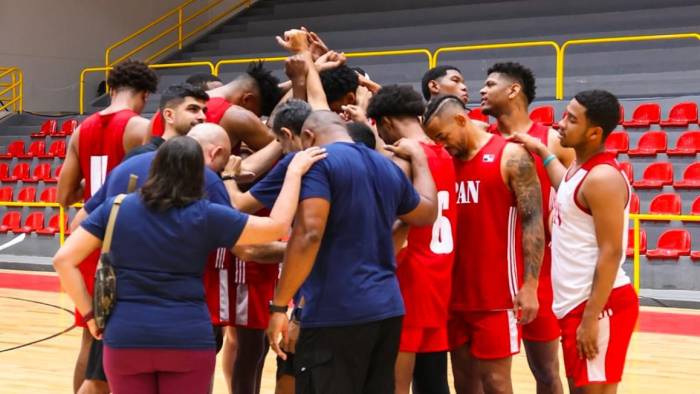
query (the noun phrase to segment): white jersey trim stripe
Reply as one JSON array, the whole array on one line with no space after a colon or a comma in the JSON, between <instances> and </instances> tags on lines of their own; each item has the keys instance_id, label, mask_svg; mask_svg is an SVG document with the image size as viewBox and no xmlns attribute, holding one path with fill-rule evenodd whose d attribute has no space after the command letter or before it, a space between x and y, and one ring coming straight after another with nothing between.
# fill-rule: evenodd
<instances>
[{"instance_id":1,"label":"white jersey trim stripe","mask_svg":"<svg viewBox=\"0 0 700 394\"><path fill-rule=\"evenodd\" d=\"M515 251L515 219L517 214L514 207L511 207L509 211L508 234L507 251L508 273L509 288L512 298L514 299L517 293L517 280L516 271L517 269Z\"/></svg>"},{"instance_id":2,"label":"white jersey trim stripe","mask_svg":"<svg viewBox=\"0 0 700 394\"><path fill-rule=\"evenodd\" d=\"M228 270L223 268L219 272L219 317L220 321L224 322L229 320L229 299L228 276Z\"/></svg>"},{"instance_id":3,"label":"white jersey trim stripe","mask_svg":"<svg viewBox=\"0 0 700 394\"><path fill-rule=\"evenodd\" d=\"M517 324L514 311L509 309L507 312L508 319L509 331L510 353L515 353L519 352L519 342Z\"/></svg>"}]
</instances>

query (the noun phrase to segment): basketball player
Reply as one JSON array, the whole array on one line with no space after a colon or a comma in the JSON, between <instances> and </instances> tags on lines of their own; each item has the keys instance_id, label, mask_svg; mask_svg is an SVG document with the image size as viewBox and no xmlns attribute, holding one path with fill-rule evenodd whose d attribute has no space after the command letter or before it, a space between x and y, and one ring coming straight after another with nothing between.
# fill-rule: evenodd
<instances>
[{"instance_id":1,"label":"basketball player","mask_svg":"<svg viewBox=\"0 0 700 394\"><path fill-rule=\"evenodd\" d=\"M432 100L429 104L424 119L426 132L435 142L442 143L455 160L458 227L452 297L449 330L455 387L458 393L512 393L511 372L511 356L519 352L520 325L529 323L536 317L538 308L537 293L538 280L544 245L541 192L534 163L530 154L519 145L508 143L503 137L489 133L473 124L468 117L461 100L455 96L444 96Z\"/></svg>"},{"instance_id":2,"label":"basketball player","mask_svg":"<svg viewBox=\"0 0 700 394\"><path fill-rule=\"evenodd\" d=\"M435 97L441 95L452 95L458 97L466 105L469 100L469 94L468 89L461 72L457 67L446 65L441 65L428 70L424 75L421 82L422 93L425 100L430 100Z\"/></svg>"},{"instance_id":3,"label":"basketball player","mask_svg":"<svg viewBox=\"0 0 700 394\"><path fill-rule=\"evenodd\" d=\"M86 118L71 137L62 171L59 177L57 191L57 201L65 208L81 200L87 201L101 186L107 174L122 161L125 153L141 144L148 132L148 120L140 116L149 94L155 92L159 78L145 63L129 60L116 65L109 73L108 80L111 102L109 106L101 111ZM107 393L108 389L103 371L85 371L90 350L93 340L77 310L75 316L77 327L84 327L80 350L74 373L73 388L76 393L85 380L85 392ZM95 270L99 254L99 249L79 266L89 290L92 295Z\"/></svg>"},{"instance_id":4,"label":"basketball player","mask_svg":"<svg viewBox=\"0 0 700 394\"><path fill-rule=\"evenodd\" d=\"M567 106L565 116L559 123L561 146L575 149L575 162L567 170L546 145L537 139L525 134L518 134L517 139L525 143L526 147L543 159L552 184L557 190L556 203L553 211L552 240L552 281L554 292L553 310L559 320L562 336L562 348L571 393L616 393L618 384L621 380L627 351L639 312L638 298L621 266L625 259L624 249L627 244L630 192L629 184L614 155L605 152L604 141L619 122L619 103L616 97L607 91L591 90L578 93Z\"/></svg>"},{"instance_id":5,"label":"basketball player","mask_svg":"<svg viewBox=\"0 0 700 394\"><path fill-rule=\"evenodd\" d=\"M197 73L199 74L194 74L188 77L185 82L194 86L202 89L206 91L215 89L224 85L220 78L212 74L208 73Z\"/></svg>"},{"instance_id":6,"label":"basketball player","mask_svg":"<svg viewBox=\"0 0 700 394\"><path fill-rule=\"evenodd\" d=\"M563 148L560 144L557 131L538 122L534 122L529 118L528 109L535 97L536 83L532 71L518 63L497 63L488 69L486 80L481 92L482 113L495 117L497 122L489 126L489 131L509 139L516 133L525 133L541 140L566 167L573 161L574 150ZM541 186L543 201L543 215L545 231L545 249L538 289L538 298L540 307L537 318L531 323L522 327L523 340L530 368L537 382L538 393L562 394L563 389L559 373L558 351L560 334L557 321L552 311L551 264L551 238L549 230L549 215L551 211L555 194L551 192L552 188L541 158L535 155L534 159Z\"/></svg>"},{"instance_id":7,"label":"basketball player","mask_svg":"<svg viewBox=\"0 0 700 394\"><path fill-rule=\"evenodd\" d=\"M409 394L414 368L416 354L431 352L443 352L444 370L438 364L433 371L441 371L428 382L417 381L418 392L448 393L446 352L448 348L447 323L454 255L454 236L456 228L456 214L454 186L455 182L454 168L451 157L443 147L432 142L422 129L419 117L423 115L425 106L420 95L409 86L390 85L382 88L370 101L367 115L375 120L379 134L386 143L393 144L402 138L414 139L421 145L427 157L430 170L436 185L439 205L438 217L435 223L424 227L410 227L407 245L398 254L396 272L406 309L396 365L396 394Z\"/></svg>"}]
</instances>

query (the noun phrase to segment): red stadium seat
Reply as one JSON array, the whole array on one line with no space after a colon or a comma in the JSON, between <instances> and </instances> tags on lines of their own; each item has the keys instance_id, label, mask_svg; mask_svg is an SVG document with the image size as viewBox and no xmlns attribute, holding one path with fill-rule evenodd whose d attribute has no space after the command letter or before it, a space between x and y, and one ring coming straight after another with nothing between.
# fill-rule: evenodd
<instances>
[{"instance_id":1,"label":"red stadium seat","mask_svg":"<svg viewBox=\"0 0 700 394\"><path fill-rule=\"evenodd\" d=\"M0 233L6 233L9 231L13 231L20 227L21 216L20 212L14 211L10 211L5 213L2 220L2 224L0 226Z\"/></svg>"},{"instance_id":2,"label":"red stadium seat","mask_svg":"<svg viewBox=\"0 0 700 394\"><path fill-rule=\"evenodd\" d=\"M681 211L681 198L679 194L673 193L664 193L657 195L651 200L649 208L649 213L654 214L663 214L680 215Z\"/></svg>"},{"instance_id":3,"label":"red stadium seat","mask_svg":"<svg viewBox=\"0 0 700 394\"><path fill-rule=\"evenodd\" d=\"M619 164L621 169L625 174L628 179L629 183L632 184L634 180L634 174L632 165L628 162L620 162Z\"/></svg>"},{"instance_id":4,"label":"red stadium seat","mask_svg":"<svg viewBox=\"0 0 700 394\"><path fill-rule=\"evenodd\" d=\"M692 102L683 102L677 104L672 107L669 113L669 118L660 122L660 126L679 127L684 127L691 123L698 123L698 108L696 103Z\"/></svg>"},{"instance_id":5,"label":"red stadium seat","mask_svg":"<svg viewBox=\"0 0 700 394\"><path fill-rule=\"evenodd\" d=\"M698 196L693 202L691 205L691 210L690 214L693 215L700 215L700 196Z\"/></svg>"},{"instance_id":6,"label":"red stadium seat","mask_svg":"<svg viewBox=\"0 0 700 394\"><path fill-rule=\"evenodd\" d=\"M691 239L690 234L687 230L681 229L670 229L663 232L659 237L657 244L657 248L652 250L647 250L647 258L654 259L677 259L681 256L688 256L690 252Z\"/></svg>"},{"instance_id":7,"label":"red stadium seat","mask_svg":"<svg viewBox=\"0 0 700 394\"><path fill-rule=\"evenodd\" d=\"M25 225L13 231L19 233L29 233L41 230L44 228L44 214L41 212L33 212L28 215L25 220Z\"/></svg>"},{"instance_id":8,"label":"red stadium seat","mask_svg":"<svg viewBox=\"0 0 700 394\"><path fill-rule=\"evenodd\" d=\"M41 202L54 203L57 201L57 188L55 187L49 187L45 189L41 192L40 199Z\"/></svg>"},{"instance_id":9,"label":"red stadium seat","mask_svg":"<svg viewBox=\"0 0 700 394\"><path fill-rule=\"evenodd\" d=\"M31 134L32 139L33 138L43 138L52 134L56 132L57 126L57 121L55 120L48 120L43 123L42 124L39 131Z\"/></svg>"},{"instance_id":10,"label":"red stadium seat","mask_svg":"<svg viewBox=\"0 0 700 394\"><path fill-rule=\"evenodd\" d=\"M0 201L13 201L13 187L9 186L5 187L0 188Z\"/></svg>"},{"instance_id":11,"label":"red stadium seat","mask_svg":"<svg viewBox=\"0 0 700 394\"><path fill-rule=\"evenodd\" d=\"M76 128L77 128L78 124L77 120L73 119L69 119L64 121L62 125L60 130L52 134L52 136L59 137L63 137L72 135Z\"/></svg>"},{"instance_id":12,"label":"red stadium seat","mask_svg":"<svg viewBox=\"0 0 700 394\"><path fill-rule=\"evenodd\" d=\"M473 120L476 120L481 121L485 123L489 123L489 120L488 115L486 115L482 113L480 108L476 107L478 108L472 108L468 113L469 118Z\"/></svg>"},{"instance_id":13,"label":"red stadium seat","mask_svg":"<svg viewBox=\"0 0 700 394\"><path fill-rule=\"evenodd\" d=\"M671 149L666 150L668 155L694 155L700 151L700 131L690 130L682 133L676 142L676 147Z\"/></svg>"},{"instance_id":14,"label":"red stadium seat","mask_svg":"<svg viewBox=\"0 0 700 394\"><path fill-rule=\"evenodd\" d=\"M648 131L639 138L637 149L631 149L628 151L628 155L633 156L654 156L658 153L662 153L666 151L667 147L667 135L665 131Z\"/></svg>"},{"instance_id":15,"label":"red stadium seat","mask_svg":"<svg viewBox=\"0 0 700 394\"><path fill-rule=\"evenodd\" d=\"M634 110L633 115L631 120L623 122L623 126L628 127L647 127L652 124L658 124L660 121L660 106L655 103L646 103L640 105Z\"/></svg>"},{"instance_id":16,"label":"red stadium seat","mask_svg":"<svg viewBox=\"0 0 700 394\"><path fill-rule=\"evenodd\" d=\"M57 140L59 141L54 141L49 148L48 152L47 157L54 157L65 158L66 148L66 142L63 140Z\"/></svg>"},{"instance_id":17,"label":"red stadium seat","mask_svg":"<svg viewBox=\"0 0 700 394\"><path fill-rule=\"evenodd\" d=\"M619 120L618 124L622 125L625 119L625 113L624 106L621 104L620 103L619 110Z\"/></svg>"},{"instance_id":18,"label":"red stadium seat","mask_svg":"<svg viewBox=\"0 0 700 394\"><path fill-rule=\"evenodd\" d=\"M57 182L59 176L62 169L63 164L60 164L54 171L54 176L46 179L43 181L49 183L53 183Z\"/></svg>"},{"instance_id":19,"label":"red stadium seat","mask_svg":"<svg viewBox=\"0 0 700 394\"><path fill-rule=\"evenodd\" d=\"M40 230L37 230L37 234L44 235L52 235L60 233L59 224L59 214L56 214L50 218L47 226ZM69 234L68 223L68 217L66 214L64 217L64 224L65 234L67 235Z\"/></svg>"},{"instance_id":20,"label":"red stadium seat","mask_svg":"<svg viewBox=\"0 0 700 394\"><path fill-rule=\"evenodd\" d=\"M0 163L0 181L5 182L7 182L9 178L9 168L8 164L4 163Z\"/></svg>"},{"instance_id":21,"label":"red stadium seat","mask_svg":"<svg viewBox=\"0 0 700 394\"><path fill-rule=\"evenodd\" d=\"M12 175L6 178L1 180L4 182L16 182L22 180L30 179L29 176L30 172L28 163L17 163L13 169Z\"/></svg>"},{"instance_id":22,"label":"red stadium seat","mask_svg":"<svg viewBox=\"0 0 700 394\"><path fill-rule=\"evenodd\" d=\"M634 229L630 228L628 231L628 243L626 251L626 255L629 257L634 257ZM640 239L639 243L640 249L640 255L643 255L647 253L647 238L646 233L644 229L640 229Z\"/></svg>"},{"instance_id":23,"label":"red stadium seat","mask_svg":"<svg viewBox=\"0 0 700 394\"><path fill-rule=\"evenodd\" d=\"M7 153L0 155L0 158L4 158L7 159L15 157L21 157L25 155L25 145L24 141L20 140L16 140L11 142L7 147Z\"/></svg>"},{"instance_id":24,"label":"red stadium seat","mask_svg":"<svg viewBox=\"0 0 700 394\"><path fill-rule=\"evenodd\" d=\"M535 122L539 122L547 126L551 126L554 122L554 110L552 106L541 106L535 108L531 111L529 116L531 120Z\"/></svg>"},{"instance_id":25,"label":"red stadium seat","mask_svg":"<svg viewBox=\"0 0 700 394\"><path fill-rule=\"evenodd\" d=\"M29 158L38 157L45 157L46 154L45 149L45 143L42 139L38 141L35 141L31 143L28 150L25 155L19 157Z\"/></svg>"},{"instance_id":26,"label":"red stadium seat","mask_svg":"<svg viewBox=\"0 0 700 394\"><path fill-rule=\"evenodd\" d=\"M607 138L605 142L605 147L608 152L615 154L626 153L629 148L629 136L626 131L615 131L610 134Z\"/></svg>"},{"instance_id":27,"label":"red stadium seat","mask_svg":"<svg viewBox=\"0 0 700 394\"><path fill-rule=\"evenodd\" d=\"M636 193L632 193L631 195L629 213L632 214L638 214L640 211L640 201L639 197Z\"/></svg>"},{"instance_id":28,"label":"red stadium seat","mask_svg":"<svg viewBox=\"0 0 700 394\"><path fill-rule=\"evenodd\" d=\"M670 162L656 162L651 164L645 169L641 180L633 182L633 186L636 188L661 188L666 185L673 185L673 168Z\"/></svg>"},{"instance_id":29,"label":"red stadium seat","mask_svg":"<svg viewBox=\"0 0 700 394\"><path fill-rule=\"evenodd\" d=\"M33 182L46 181L46 179L51 178L51 165L48 163L43 163L36 166L33 171L33 176L29 179L23 180L26 182Z\"/></svg>"},{"instance_id":30,"label":"red stadium seat","mask_svg":"<svg viewBox=\"0 0 700 394\"><path fill-rule=\"evenodd\" d=\"M687 167L684 171L682 180L676 182L672 185L676 188L700 188L700 162L694 162Z\"/></svg>"},{"instance_id":31,"label":"red stadium seat","mask_svg":"<svg viewBox=\"0 0 700 394\"><path fill-rule=\"evenodd\" d=\"M19 191L17 201L24 202L35 202L36 200L36 188L34 187L24 187Z\"/></svg>"}]
</instances>

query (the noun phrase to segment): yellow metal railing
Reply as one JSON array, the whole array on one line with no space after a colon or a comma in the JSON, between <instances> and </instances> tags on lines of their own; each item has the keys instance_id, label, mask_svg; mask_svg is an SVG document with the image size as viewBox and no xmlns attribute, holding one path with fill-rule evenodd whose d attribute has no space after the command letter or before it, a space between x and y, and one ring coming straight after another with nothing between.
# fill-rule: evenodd
<instances>
[{"instance_id":1,"label":"yellow metal railing","mask_svg":"<svg viewBox=\"0 0 700 394\"><path fill-rule=\"evenodd\" d=\"M0 67L0 81L7 79L10 81L2 82L0 84L0 102L0 110L4 110L12 107L12 111L19 112L19 113L23 112L23 74L22 70L16 67Z\"/></svg>"},{"instance_id":2,"label":"yellow metal railing","mask_svg":"<svg viewBox=\"0 0 700 394\"><path fill-rule=\"evenodd\" d=\"M108 67L131 57L150 47L168 35L177 31L177 37L166 43L162 47L156 48L152 54L145 58L145 62L149 63L174 47L182 49L184 42L188 39L235 12L252 5L253 0L240 0L220 13L199 24L188 32L184 32L186 24L217 6L222 4L225 0L213 0L203 7L197 10L190 15L185 16L185 11L197 0L187 0L135 32L109 46L105 51L105 61L104 66ZM146 32L150 32L167 21L176 17L177 21L173 24L166 27L161 31L115 59L111 58L113 51L126 45L143 36Z\"/></svg>"},{"instance_id":3,"label":"yellow metal railing","mask_svg":"<svg viewBox=\"0 0 700 394\"><path fill-rule=\"evenodd\" d=\"M184 62L160 64L150 64L149 67L154 69L175 68L204 67L208 67L211 73L215 73L215 67L213 63L208 61L197 61L193 62ZM84 113L84 101L85 79L86 74L95 72L108 71L113 67L109 66L110 67L94 67L86 68L81 71L79 85L79 112L82 116Z\"/></svg>"},{"instance_id":4,"label":"yellow metal railing","mask_svg":"<svg viewBox=\"0 0 700 394\"><path fill-rule=\"evenodd\" d=\"M415 49L393 50L352 52L345 53L345 56L349 58L375 57L394 56L421 55L425 55L427 59L427 64L429 68L432 62L432 54L428 49L422 48ZM288 56L280 56L278 57L256 58L248 58L228 59L220 60L215 66L213 74L218 75L222 65L243 64L255 61L274 62L280 62L286 60Z\"/></svg>"},{"instance_id":5,"label":"yellow metal railing","mask_svg":"<svg viewBox=\"0 0 700 394\"><path fill-rule=\"evenodd\" d=\"M59 208L59 244L62 245L65 241L65 235L66 230L65 225L65 208L58 203L40 202L24 202L4 201L0 201L0 206L13 207L41 208ZM82 208L83 204L82 203L78 203L70 206L76 208Z\"/></svg>"},{"instance_id":6,"label":"yellow metal railing","mask_svg":"<svg viewBox=\"0 0 700 394\"><path fill-rule=\"evenodd\" d=\"M635 290L639 293L640 285L640 221L673 221L696 222L700 222L700 215L670 215L648 214L631 214L629 219L633 220L634 247L633 264L633 282Z\"/></svg>"},{"instance_id":7,"label":"yellow metal railing","mask_svg":"<svg viewBox=\"0 0 700 394\"><path fill-rule=\"evenodd\" d=\"M443 47L436 50L433 56L433 60L431 64L431 68L437 66L438 58L441 53L448 52L476 51L483 50L504 49L513 48L536 47L554 47L557 58L559 57L560 45L553 41L530 41L528 42L493 43L481 44L476 44L461 46Z\"/></svg>"},{"instance_id":8,"label":"yellow metal railing","mask_svg":"<svg viewBox=\"0 0 700 394\"><path fill-rule=\"evenodd\" d=\"M557 62L557 77L556 98L560 100L564 98L564 74L566 49L573 45L584 45L627 42L654 41L665 40L688 39L696 39L700 40L700 34L694 33L683 33L679 34L666 34L652 35L630 36L626 36L586 39L580 39L568 40L562 45Z\"/></svg>"}]
</instances>

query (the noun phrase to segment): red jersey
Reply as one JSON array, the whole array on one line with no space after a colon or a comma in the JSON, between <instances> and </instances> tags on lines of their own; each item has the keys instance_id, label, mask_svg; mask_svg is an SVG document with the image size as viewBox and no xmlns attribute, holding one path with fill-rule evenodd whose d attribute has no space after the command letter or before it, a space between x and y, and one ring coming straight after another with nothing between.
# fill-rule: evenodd
<instances>
[{"instance_id":1,"label":"red jersey","mask_svg":"<svg viewBox=\"0 0 700 394\"><path fill-rule=\"evenodd\" d=\"M123 146L123 136L126 125L130 119L138 114L131 110L125 109L117 112L105 115L97 113L90 116L80 125L79 144L79 159L81 170L85 179L84 197L86 201L101 187L107 174L122 161L125 154Z\"/></svg>"},{"instance_id":2,"label":"red jersey","mask_svg":"<svg viewBox=\"0 0 700 394\"><path fill-rule=\"evenodd\" d=\"M543 206L543 215L545 238L545 245L538 289L538 297L541 303L551 305L553 300L551 278L551 236L549 222L550 215L556 198L556 193L552 187L550 179L544 166L543 160L539 155L531 154L534 160L537 173L540 182ZM538 139L547 146L548 144L549 127L534 121L527 134ZM492 133L500 135L497 124L491 124L488 129Z\"/></svg>"},{"instance_id":3,"label":"red jersey","mask_svg":"<svg viewBox=\"0 0 700 394\"><path fill-rule=\"evenodd\" d=\"M279 276L279 264L259 263L252 261L244 261L234 256L235 266L235 271L234 282L237 284L250 284L255 285L265 283L276 283ZM264 208L255 213L258 216L269 216L271 210Z\"/></svg>"},{"instance_id":4,"label":"red jersey","mask_svg":"<svg viewBox=\"0 0 700 394\"><path fill-rule=\"evenodd\" d=\"M406 312L404 319L404 327L443 327L447 320L451 289L452 273L454 258L454 248L457 219L454 188L455 180L455 171L452 158L442 146L433 144L421 143L426 155L431 173L436 184L439 208L438 217L433 225L411 228L408 234L407 246L400 251L397 257L397 267L396 272L404 301Z\"/></svg>"},{"instance_id":5,"label":"red jersey","mask_svg":"<svg viewBox=\"0 0 700 394\"><path fill-rule=\"evenodd\" d=\"M210 98L206 105L207 109L206 114L206 121L210 123L214 123L219 124L225 113L232 105L229 101L224 98L220 97L214 97Z\"/></svg>"},{"instance_id":6,"label":"red jersey","mask_svg":"<svg viewBox=\"0 0 700 394\"><path fill-rule=\"evenodd\" d=\"M506 186L501 173L501 160L507 142L502 136L494 135L489 140L472 159L465 161L454 158L456 178L456 200L458 224L458 240L456 249L451 306L453 310L472 311L507 310L513 308L513 300L522 283L523 261L522 257L521 226L518 216L515 194Z\"/></svg>"},{"instance_id":7,"label":"red jersey","mask_svg":"<svg viewBox=\"0 0 700 394\"><path fill-rule=\"evenodd\" d=\"M151 136L155 136L160 137L164 134L165 128L165 124L164 119L160 110L154 114L152 119L151 126Z\"/></svg>"}]
</instances>

